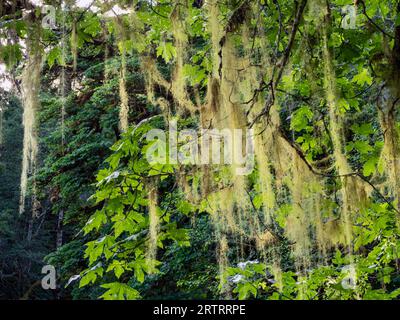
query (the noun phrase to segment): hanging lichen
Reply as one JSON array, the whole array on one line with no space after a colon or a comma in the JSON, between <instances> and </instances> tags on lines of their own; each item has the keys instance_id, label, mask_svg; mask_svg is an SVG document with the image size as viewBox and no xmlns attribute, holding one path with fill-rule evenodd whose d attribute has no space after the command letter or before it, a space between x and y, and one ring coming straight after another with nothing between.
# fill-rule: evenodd
<instances>
[{"instance_id":1,"label":"hanging lichen","mask_svg":"<svg viewBox=\"0 0 400 320\"><path fill-rule=\"evenodd\" d=\"M214 79L218 79L219 75L218 73L220 64L220 58L219 54L220 50L220 43L222 30L221 29L221 24L219 20L219 9L217 1L207 1L206 6L208 13L209 32L211 36L212 50L212 58L211 60L213 64L212 69L212 76Z\"/></svg>"},{"instance_id":2,"label":"hanging lichen","mask_svg":"<svg viewBox=\"0 0 400 320\"><path fill-rule=\"evenodd\" d=\"M329 13L325 7L322 7L325 13L324 18L328 20L323 24L322 31L322 47L324 66L324 84L329 116L329 120L335 165L341 184L340 192L342 201L341 210L341 219L344 225L345 236L347 245L351 247L352 231L351 215L354 209L358 207L359 203L357 196L353 190L358 190L357 186L357 182L352 175L352 171L343 151L345 144L343 129L344 123L344 114L338 109L337 98L336 79L332 64L332 56L330 52L328 41L328 33Z\"/></svg>"},{"instance_id":3,"label":"hanging lichen","mask_svg":"<svg viewBox=\"0 0 400 320\"><path fill-rule=\"evenodd\" d=\"M398 97L399 86L392 83L391 87L382 89L378 101L379 118L381 129L384 134L384 145L380 157L378 167L382 168L386 175L387 182L386 184L388 188L387 194L394 198L397 203L397 207L400 208L400 160L399 156L400 150L400 133L396 121L396 111L395 109L397 102L394 97Z\"/></svg>"},{"instance_id":4,"label":"hanging lichen","mask_svg":"<svg viewBox=\"0 0 400 320\"><path fill-rule=\"evenodd\" d=\"M118 44L118 48L120 53L120 58L121 62L120 66L119 83L119 95L120 99L119 120L119 126L121 131L124 132L127 130L129 121L128 117L129 115L129 96L127 90L127 59L127 39L125 27L122 21L121 21L117 15L114 20L118 30L119 30Z\"/></svg>"},{"instance_id":5,"label":"hanging lichen","mask_svg":"<svg viewBox=\"0 0 400 320\"><path fill-rule=\"evenodd\" d=\"M151 181L147 187L148 191L148 205L149 227L149 238L147 255L148 263L151 267L155 266L154 262L156 258L158 241L159 229L159 217L157 207L158 209L158 193L157 186L154 181Z\"/></svg>"},{"instance_id":6,"label":"hanging lichen","mask_svg":"<svg viewBox=\"0 0 400 320\"><path fill-rule=\"evenodd\" d=\"M164 76L154 53L150 51L140 57L141 66L146 82L147 99L151 103L160 107L165 118L176 117L198 117L202 128L225 130L240 130L254 129L254 150L257 174L255 180L236 174L239 164L234 161L230 163L226 162L228 155L221 151L221 157L226 163L211 165L205 162L200 169L191 171L182 167L177 168L177 184L185 195L185 200L198 204L204 197L206 210L210 212L218 246L218 258L222 292L227 291L223 276L228 265L233 262L227 260L228 240L235 239L238 247L237 257L243 257L246 253L244 246L251 244L272 270L278 282L278 287L282 289L282 274L279 241L284 237L287 242L301 281L300 297L306 290L307 270L315 264L326 264L328 251L335 246L346 245L352 254L352 227L354 215L364 208L371 190L353 170L349 163L345 150L346 143L345 132L346 114L339 109L338 101L341 97L337 88L332 50L329 45L330 35L329 13L323 0L310 3L307 20L313 24L314 41L318 41L322 49L319 56L323 64L323 71L312 70L311 58L306 51L309 39L302 40L293 55L301 60L300 65L310 70L311 88L312 93L321 92L319 77L323 80L323 95L316 94L318 99L326 102L326 107L331 145L325 146L332 154L323 159L316 160L305 156L301 147L297 144L295 131L288 134L282 116L287 111L282 109L287 105L277 98L281 76L291 76L295 71L296 66L283 60L278 63L288 64L279 71L280 66L272 57L278 49L270 49L276 43L267 37L268 31L258 26L253 28L254 20L259 14L259 7L249 1L244 1L232 6L232 12L225 16L220 10L220 2L210 0L203 5L206 10L206 28L209 35L211 64L208 76L206 89L191 88L184 74L185 64L190 63L188 52L190 46L187 17L189 8L186 2L174 1L170 12L171 26L170 35L173 39L172 58L165 60L170 67L171 76ZM244 136L233 136L231 141L221 139L223 148L230 143L234 154L246 155ZM120 119L124 119L123 106L128 104L124 68L121 66L120 83L121 110ZM150 223L150 242L154 242L156 212L153 205L149 207ZM398 151L390 151L389 147L383 151L382 158ZM162 36L158 45L171 41L167 36ZM323 125L317 123L316 135L320 134ZM289 104L289 115L293 114L293 106ZM305 32L311 32L311 27L305 27ZM334 195L330 183L335 185Z\"/></svg>"},{"instance_id":7,"label":"hanging lichen","mask_svg":"<svg viewBox=\"0 0 400 320\"><path fill-rule=\"evenodd\" d=\"M73 59L73 72L75 73L77 69L78 53L78 40L76 27L76 22L75 20L72 24L71 36L70 40L71 52Z\"/></svg>"},{"instance_id":8,"label":"hanging lichen","mask_svg":"<svg viewBox=\"0 0 400 320\"><path fill-rule=\"evenodd\" d=\"M218 254L219 272L220 288L221 296L226 299L229 299L230 297L229 283L227 281L224 275L226 274L226 270L229 265L229 262L227 254L228 254L228 249L229 249L227 240L225 236L221 236L218 242L219 246Z\"/></svg>"},{"instance_id":9,"label":"hanging lichen","mask_svg":"<svg viewBox=\"0 0 400 320\"><path fill-rule=\"evenodd\" d=\"M126 56L125 49L123 49L123 51L121 55L121 67L119 81L119 92L121 103L119 114L120 127L122 131L126 131L128 127L129 102L129 98L126 87Z\"/></svg>"},{"instance_id":10,"label":"hanging lichen","mask_svg":"<svg viewBox=\"0 0 400 320\"><path fill-rule=\"evenodd\" d=\"M30 40L28 40L27 47L27 61L22 74L22 80L21 87L23 107L23 123L24 131L23 148L22 165L20 191L19 213L23 213L25 209L25 201L27 189L28 178L29 174L34 174L35 170L38 151L38 147L36 123L36 114L40 105L39 97L40 83L40 75L42 59L41 54L37 46Z\"/></svg>"},{"instance_id":11,"label":"hanging lichen","mask_svg":"<svg viewBox=\"0 0 400 320\"><path fill-rule=\"evenodd\" d=\"M188 39L185 31L186 27L186 20L185 16L188 9L188 3L185 1L179 0L175 1L173 10L170 16L172 24L172 32L174 39L174 46L176 50L176 58L171 85L171 90L179 111L180 112L187 110L194 112L196 108L190 98L187 91L186 80L184 76L183 69L186 60Z\"/></svg>"}]
</instances>

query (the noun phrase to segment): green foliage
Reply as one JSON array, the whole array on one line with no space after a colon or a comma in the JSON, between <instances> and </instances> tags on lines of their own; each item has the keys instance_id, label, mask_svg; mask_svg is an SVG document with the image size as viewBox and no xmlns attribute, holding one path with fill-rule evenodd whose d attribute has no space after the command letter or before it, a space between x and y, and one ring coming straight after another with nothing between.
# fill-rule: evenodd
<instances>
[{"instance_id":1,"label":"green foliage","mask_svg":"<svg viewBox=\"0 0 400 320\"><path fill-rule=\"evenodd\" d=\"M396 99L387 111L381 101L389 101L387 87L398 86L398 38L399 14L396 1L372 1L358 6L356 29L343 29L343 6L355 4L350 0L328 0L330 16L325 18L318 1L310 2L299 21L298 32L294 34L292 24L300 3L287 0L248 2L253 12L246 8L247 1L217 2L219 14L215 19L221 30L209 31L209 10L204 1L189 1L187 11L172 1L138 1L130 14L107 19L104 15L114 4L128 9L128 1L112 1L106 5L97 1L99 12L73 7L67 15L58 6L56 16L62 24L54 30L40 28L41 13L38 7L31 16L23 17L24 5L19 3L13 12L7 5L0 19L0 59L17 84L29 50L41 53L44 59L40 90L41 108L38 113L39 167L29 186L40 206L38 218L27 214L16 217L19 192L20 151L22 144L21 109L15 97L1 93L1 110L3 119L0 169L0 298L48 298L52 295L33 287L43 263L55 264L61 285L55 294L59 298L121 299L160 298L220 298L223 290L217 280L228 287L229 295L236 299L400 299L398 205L392 188L383 185L388 173L384 165L388 144L386 121L392 116L395 138L400 128ZM220 275L216 251L218 236L214 228L216 212L211 209L207 199L192 202L178 186L180 178L198 184L199 174L190 165L150 164L144 156L153 143L142 138L150 129L166 127L162 119L177 116L184 127L199 127L201 120L199 113L179 110L170 86L154 85L154 101L164 101L169 106L149 104L147 95L148 77L143 60L152 58L166 82L174 78L174 68L181 63L183 80L192 102L208 103L210 81L226 68L237 75L238 83L250 73L246 86L258 88L249 102L243 102L232 94L228 99L235 108L244 107L247 116L257 108L263 108L259 126L268 129L271 123L280 122L270 135L277 141L276 149L267 152L279 153L280 139L285 141L284 148L291 148L327 187L317 208L307 208L308 194L304 193L306 219L313 220L317 211L324 225L342 219L340 207L344 201L340 191L346 182L337 170L335 140L340 140L343 155L352 171L349 175L372 187L371 194L349 213L352 231L352 243L315 243L315 224L310 224L309 268L299 266L293 253L294 243L285 234L298 205L290 196L291 180L273 186L267 190L279 196L260 230L270 232L272 241L260 251L257 242L242 235L223 234L229 243L228 268ZM254 218L265 214L265 198L258 183L263 168L259 165L245 184L253 205L245 214ZM126 89L128 96L130 129L123 134L118 125L121 66L126 66ZM150 255L150 227L149 206L153 206L159 222L156 239L157 255ZM226 42L239 52L237 59L243 59L243 69L234 70L225 65ZM223 168L212 176L219 188L230 177L229 168ZM265 163L271 170L272 181L293 168L273 168L272 163ZM179 57L179 32L185 32L185 53ZM150 186L157 188L158 204L149 203ZM340 118L340 137L334 135L333 128ZM334 69L333 80L326 79L330 63ZM320 61L325 51L329 51L332 61ZM271 116L271 107L276 107L278 120ZM261 98L262 106L252 104L254 98ZM31 48L26 48L27 40L34 40ZM333 113L329 108L333 100L336 108ZM249 88L239 88L237 97ZM336 92L324 92L332 85ZM326 28L327 44L322 39ZM56 242L62 233L62 245ZM310 187L309 193L321 192ZM255 260L243 262L245 256ZM329 122L330 111L335 118ZM323 244L324 256L319 255ZM365 190L351 190L358 194Z\"/></svg>"},{"instance_id":2,"label":"green foliage","mask_svg":"<svg viewBox=\"0 0 400 320\"><path fill-rule=\"evenodd\" d=\"M281 278L271 277L271 273L265 272L266 264L248 262L240 267L228 268L227 281L235 283L233 292L238 294L238 299L244 299L264 295L267 299L278 300L306 299L311 300L347 300L352 299L375 300L385 300L396 299L400 294L400 279L396 271L400 242L398 231L396 214L388 209L388 204L373 204L358 216L354 230L356 256L344 255L338 248L331 258L331 264L307 270L307 274L289 271L283 272Z\"/></svg>"},{"instance_id":3,"label":"green foliage","mask_svg":"<svg viewBox=\"0 0 400 320\"><path fill-rule=\"evenodd\" d=\"M83 229L86 235L94 230L100 238L86 243L85 258L89 258L89 266L95 266L83 272L80 282L80 286L84 286L95 281L103 275L103 265L107 266L105 272L112 273L119 280L123 275L126 280L131 279L131 273L139 283L143 282L146 274L153 274L158 272L159 261L146 257L149 222L149 216L147 211L148 201L147 195L148 191L146 183L152 179L156 179L170 185L169 176L174 172L172 165L159 165L151 166L147 161L143 151L149 144L141 138L152 128L151 120L128 130L123 136L112 148L114 152L107 160L108 166L100 171L97 177L97 191L91 198L95 206L102 206L90 218ZM161 220L160 231L157 237L157 246L163 250L166 241L173 240L180 246L189 246L187 230L177 228L177 222L160 207L157 207L157 214ZM115 293L116 288L112 286L109 291ZM114 295L107 294L103 297L110 298ZM128 294L127 298L136 297Z\"/></svg>"},{"instance_id":4,"label":"green foliage","mask_svg":"<svg viewBox=\"0 0 400 320\"><path fill-rule=\"evenodd\" d=\"M259 290L267 289L267 282L265 281L266 269L266 265L258 262L259 261L248 261L237 264L239 266L235 268L231 267L227 269L227 276L229 276L228 281L236 283L236 287L233 290L234 293L237 293L239 301L253 297L256 298Z\"/></svg>"}]
</instances>

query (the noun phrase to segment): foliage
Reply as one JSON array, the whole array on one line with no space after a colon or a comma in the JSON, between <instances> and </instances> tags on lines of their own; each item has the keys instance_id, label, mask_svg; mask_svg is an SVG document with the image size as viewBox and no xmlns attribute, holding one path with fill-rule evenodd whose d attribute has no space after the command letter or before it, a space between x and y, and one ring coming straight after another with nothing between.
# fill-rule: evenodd
<instances>
[{"instance_id":1,"label":"foliage","mask_svg":"<svg viewBox=\"0 0 400 320\"><path fill-rule=\"evenodd\" d=\"M42 28L40 7L19 3L13 6L5 2L0 19L0 62L7 66L7 75L15 84L15 92L8 94L1 92L1 138L0 180L0 298L58 298L89 299L216 298L289 300L296 299L397 299L400 295L399 253L400 167L400 123L398 108L400 81L400 6L398 1L292 1L286 0L234 1L210 3L206 1L112 1L106 4L95 0L90 8L82 8L74 1L67 1L66 8L56 7L56 28ZM156 144L143 138L152 129L167 129L166 122L176 118L180 129L227 126L256 129L256 168L249 177L233 179L231 173L233 166L197 167L189 164L149 163L145 153ZM19 78L26 66L26 58L34 53L42 56L41 86L37 91L41 104L36 125L40 144L38 168L30 173L30 202L25 214L17 217L22 136ZM37 287L41 266L48 263L57 266L59 286L54 294L43 292ZM346 8L353 8L357 16L354 28L346 28ZM122 115L131 126L126 131L119 125ZM127 105L127 115L123 114L121 105Z\"/></svg>"}]
</instances>

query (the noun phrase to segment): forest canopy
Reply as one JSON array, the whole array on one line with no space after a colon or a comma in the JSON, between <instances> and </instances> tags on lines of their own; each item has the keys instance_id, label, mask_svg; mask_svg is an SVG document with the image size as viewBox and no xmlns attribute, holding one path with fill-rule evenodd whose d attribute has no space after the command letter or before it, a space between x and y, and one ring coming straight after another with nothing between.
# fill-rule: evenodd
<instances>
[{"instance_id":1,"label":"forest canopy","mask_svg":"<svg viewBox=\"0 0 400 320\"><path fill-rule=\"evenodd\" d=\"M385 300L400 298L400 0L387 0L3 0L0 9L0 299L85 299L126 300L145 299ZM54 284L43 287L43 270L55 270Z\"/></svg>"}]
</instances>

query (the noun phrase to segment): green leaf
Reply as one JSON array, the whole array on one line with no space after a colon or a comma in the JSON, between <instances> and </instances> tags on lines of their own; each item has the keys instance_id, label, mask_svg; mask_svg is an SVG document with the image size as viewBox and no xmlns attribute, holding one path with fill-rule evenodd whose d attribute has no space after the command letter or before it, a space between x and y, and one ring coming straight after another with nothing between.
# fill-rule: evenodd
<instances>
[{"instance_id":1,"label":"green leaf","mask_svg":"<svg viewBox=\"0 0 400 320\"><path fill-rule=\"evenodd\" d=\"M176 49L173 45L172 42L161 42L159 46L157 48L157 56L161 56L167 63L175 57L176 57Z\"/></svg>"},{"instance_id":2,"label":"green leaf","mask_svg":"<svg viewBox=\"0 0 400 320\"><path fill-rule=\"evenodd\" d=\"M296 131L302 131L302 130L311 128L308 123L312 120L313 116L313 112L309 106L302 106L293 113L291 121L291 129L295 130Z\"/></svg>"},{"instance_id":3,"label":"green leaf","mask_svg":"<svg viewBox=\"0 0 400 320\"><path fill-rule=\"evenodd\" d=\"M375 171L375 169L379 159L375 157L371 157L373 158L368 159L363 166L363 175L367 177L374 173Z\"/></svg>"},{"instance_id":4,"label":"green leaf","mask_svg":"<svg viewBox=\"0 0 400 320\"><path fill-rule=\"evenodd\" d=\"M195 209L193 205L187 201L185 200L183 200L178 203L177 208L179 211L185 215L189 215L187 214L194 212Z\"/></svg>"},{"instance_id":5,"label":"green leaf","mask_svg":"<svg viewBox=\"0 0 400 320\"><path fill-rule=\"evenodd\" d=\"M354 124L350 127L353 132L360 135L364 135L366 136L374 133L374 129L372 127L371 123L364 123L360 125L356 124Z\"/></svg>"},{"instance_id":6,"label":"green leaf","mask_svg":"<svg viewBox=\"0 0 400 320\"><path fill-rule=\"evenodd\" d=\"M135 300L140 298L140 295L138 291L129 286L129 285L118 282L112 282L114 283L109 283L101 285L102 288L104 288L108 289L104 294L99 297L105 300Z\"/></svg>"},{"instance_id":7,"label":"green leaf","mask_svg":"<svg viewBox=\"0 0 400 320\"><path fill-rule=\"evenodd\" d=\"M364 141L356 141L355 143L354 141L354 146L357 151L361 154L367 154L369 152L374 150L373 148L368 142Z\"/></svg>"},{"instance_id":8,"label":"green leaf","mask_svg":"<svg viewBox=\"0 0 400 320\"><path fill-rule=\"evenodd\" d=\"M21 48L19 44L16 44L12 45L0 45L0 61L4 62L7 66L9 68L11 68L17 64L22 58L22 53Z\"/></svg>"},{"instance_id":9,"label":"green leaf","mask_svg":"<svg viewBox=\"0 0 400 320\"><path fill-rule=\"evenodd\" d=\"M125 272L125 268L123 266L124 263L120 261L114 260L113 261L109 266L106 271L108 272L110 271L114 271L115 276L119 279L121 275Z\"/></svg>"},{"instance_id":10,"label":"green leaf","mask_svg":"<svg viewBox=\"0 0 400 320\"><path fill-rule=\"evenodd\" d=\"M361 72L353 77L352 82L354 82L362 86L365 84L371 85L373 80L369 73L368 69L364 68L363 68Z\"/></svg>"},{"instance_id":11,"label":"green leaf","mask_svg":"<svg viewBox=\"0 0 400 320\"><path fill-rule=\"evenodd\" d=\"M183 75L189 82L192 86L196 85L197 84L204 84L207 76L205 70L197 65L193 65L185 64L183 68Z\"/></svg>"},{"instance_id":12,"label":"green leaf","mask_svg":"<svg viewBox=\"0 0 400 320\"><path fill-rule=\"evenodd\" d=\"M64 65L64 63L62 55L61 48L57 46L58 47L54 47L48 54L47 61L50 68L52 68L52 67L56 61L57 61L60 66Z\"/></svg>"},{"instance_id":13,"label":"green leaf","mask_svg":"<svg viewBox=\"0 0 400 320\"><path fill-rule=\"evenodd\" d=\"M95 15L94 15L90 17L86 16L85 20L83 22L80 26L83 30L85 33L89 34L93 37L94 37L102 31L101 24L99 18Z\"/></svg>"}]
</instances>

